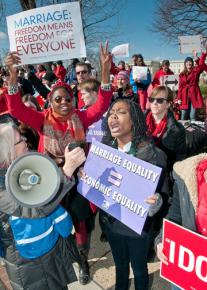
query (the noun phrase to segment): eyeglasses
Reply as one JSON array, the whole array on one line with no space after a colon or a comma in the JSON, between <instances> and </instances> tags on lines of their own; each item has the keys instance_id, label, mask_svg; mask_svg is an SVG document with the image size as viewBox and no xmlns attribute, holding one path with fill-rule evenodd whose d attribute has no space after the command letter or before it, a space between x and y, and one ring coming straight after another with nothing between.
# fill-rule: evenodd
<instances>
[{"instance_id":1,"label":"eyeglasses","mask_svg":"<svg viewBox=\"0 0 207 290\"><path fill-rule=\"evenodd\" d=\"M55 95L54 100L57 104L60 104L62 101L63 98L66 102L70 103L71 101L71 97L69 96L64 96L66 97L60 96L56 96Z\"/></svg>"},{"instance_id":2,"label":"eyeglasses","mask_svg":"<svg viewBox=\"0 0 207 290\"><path fill-rule=\"evenodd\" d=\"M76 71L76 75L85 74L87 74L89 72L85 70L77 72Z\"/></svg>"},{"instance_id":3,"label":"eyeglasses","mask_svg":"<svg viewBox=\"0 0 207 290\"><path fill-rule=\"evenodd\" d=\"M157 98L149 97L148 99L150 103L154 103L155 100L158 104L163 104L165 100L166 101L168 100L165 98Z\"/></svg>"},{"instance_id":4,"label":"eyeglasses","mask_svg":"<svg viewBox=\"0 0 207 290\"><path fill-rule=\"evenodd\" d=\"M24 136L21 136L20 140L13 145L15 146L23 142L26 142L27 140L28 139Z\"/></svg>"}]
</instances>

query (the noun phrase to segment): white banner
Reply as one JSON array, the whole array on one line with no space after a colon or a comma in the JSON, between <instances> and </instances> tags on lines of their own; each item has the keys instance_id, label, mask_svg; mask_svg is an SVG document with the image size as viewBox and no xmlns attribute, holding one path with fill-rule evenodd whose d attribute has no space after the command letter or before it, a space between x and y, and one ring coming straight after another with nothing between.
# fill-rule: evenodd
<instances>
[{"instance_id":1,"label":"white banner","mask_svg":"<svg viewBox=\"0 0 207 290\"><path fill-rule=\"evenodd\" d=\"M179 80L179 75L164 75L166 76L161 76L160 79L160 85L168 86L170 89L175 91L178 90Z\"/></svg>"},{"instance_id":2,"label":"white banner","mask_svg":"<svg viewBox=\"0 0 207 290\"><path fill-rule=\"evenodd\" d=\"M115 57L129 57L129 44L127 43L125 44L119 45L113 48L111 52Z\"/></svg>"},{"instance_id":3,"label":"white banner","mask_svg":"<svg viewBox=\"0 0 207 290\"><path fill-rule=\"evenodd\" d=\"M26 64L41 63L51 61L85 57L86 55L86 51L83 33L81 16L80 11L80 7L78 2L67 3L47 6L23 12L7 17L7 25L11 51L17 51L22 60L22 64Z\"/></svg>"},{"instance_id":4,"label":"white banner","mask_svg":"<svg viewBox=\"0 0 207 290\"><path fill-rule=\"evenodd\" d=\"M180 36L178 37L180 49L180 53L183 54L193 53L193 51L201 52L202 50L202 43L203 39L202 35L196 35L194 36Z\"/></svg>"},{"instance_id":5,"label":"white banner","mask_svg":"<svg viewBox=\"0 0 207 290\"><path fill-rule=\"evenodd\" d=\"M142 80L147 80L148 67L146 66L133 66L132 71L134 81L135 79Z\"/></svg>"}]
</instances>

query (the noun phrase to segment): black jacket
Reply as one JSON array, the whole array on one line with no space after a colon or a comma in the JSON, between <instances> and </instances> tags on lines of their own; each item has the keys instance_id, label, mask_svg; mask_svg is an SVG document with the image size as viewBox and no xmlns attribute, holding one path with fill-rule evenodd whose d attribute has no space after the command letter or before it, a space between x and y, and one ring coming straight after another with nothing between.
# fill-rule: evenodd
<instances>
[{"instance_id":1,"label":"black jacket","mask_svg":"<svg viewBox=\"0 0 207 290\"><path fill-rule=\"evenodd\" d=\"M164 151L167 156L167 166L168 172L172 172L173 164L177 161L181 161L186 158L187 153L186 142L186 134L183 125L178 122L171 111L169 111L167 115L167 128L161 140L159 147L162 151Z\"/></svg>"},{"instance_id":2,"label":"black jacket","mask_svg":"<svg viewBox=\"0 0 207 290\"><path fill-rule=\"evenodd\" d=\"M111 103L112 103L117 99L128 99L133 101L137 103L138 102L138 98L137 94L133 93L133 91L126 92L122 90L124 89L119 89L113 93L112 99Z\"/></svg>"},{"instance_id":3,"label":"black jacket","mask_svg":"<svg viewBox=\"0 0 207 290\"><path fill-rule=\"evenodd\" d=\"M42 82L35 74L36 73L31 72L29 73L28 74L28 79L32 84L39 94L45 99L47 99L47 95L51 92L50 91Z\"/></svg>"},{"instance_id":4,"label":"black jacket","mask_svg":"<svg viewBox=\"0 0 207 290\"><path fill-rule=\"evenodd\" d=\"M29 94L33 95L34 93L34 91L31 81L24 78L18 78L18 80L20 84L23 91L23 94Z\"/></svg>"}]
</instances>

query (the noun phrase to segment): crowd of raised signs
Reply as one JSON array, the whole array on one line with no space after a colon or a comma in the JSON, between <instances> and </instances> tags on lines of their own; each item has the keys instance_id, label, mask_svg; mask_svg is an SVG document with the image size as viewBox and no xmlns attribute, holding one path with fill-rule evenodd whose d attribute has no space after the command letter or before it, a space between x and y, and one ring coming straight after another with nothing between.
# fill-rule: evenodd
<instances>
[{"instance_id":1,"label":"crowd of raised signs","mask_svg":"<svg viewBox=\"0 0 207 290\"><path fill-rule=\"evenodd\" d=\"M148 67L143 74L142 67L146 67L142 54L132 55L131 65L121 61L116 65L113 60L113 56L106 47L100 47L101 76L97 74L98 69L92 66L89 61L74 59L66 69L61 60L50 64L27 65L21 66L21 60L15 52L9 53L6 59L6 66L0 68L0 211L1 215L0 224L1 255L5 258L6 269L13 289L29 289L52 290L67 289L67 285L77 279L71 264L75 260L79 265L79 281L83 286L90 281L90 271L88 261L91 234L95 226L95 217L99 214L101 230L100 242L109 242L114 260L116 272L115 290L127 290L129 286L129 263L132 266L136 290L148 290L149 284L147 262L154 250L154 242L157 254L164 264L169 261L163 252L162 235L162 221L164 217L189 229L206 236L206 216L207 204L205 195L206 181L207 140L205 129L205 116L201 118L199 113L202 109L205 115L205 103L199 87L199 78L202 72L207 70L205 62L207 50L197 57L186 57L183 70L179 76L178 90L174 91L163 84L163 77L175 74L170 68L170 60L163 60L158 71L153 76ZM142 233L138 234L118 220L83 197L77 190L78 178L84 174L82 167L91 144L85 142L88 128L103 117L104 132L102 143L115 149L163 168L163 170L154 195L148 197L146 201L150 207ZM31 211L12 199L5 188L5 177L7 169L14 160L29 150L37 151L52 158L67 177L68 191L61 201L53 201L52 206L46 205ZM130 188L139 194L139 184L136 188ZM74 235L70 234L74 226Z\"/></svg>"}]
</instances>

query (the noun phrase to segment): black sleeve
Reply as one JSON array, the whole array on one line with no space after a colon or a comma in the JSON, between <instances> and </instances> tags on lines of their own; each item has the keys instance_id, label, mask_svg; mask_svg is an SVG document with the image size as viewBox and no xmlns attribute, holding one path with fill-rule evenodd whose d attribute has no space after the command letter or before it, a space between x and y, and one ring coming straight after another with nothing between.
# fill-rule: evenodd
<instances>
[{"instance_id":1,"label":"black sleeve","mask_svg":"<svg viewBox=\"0 0 207 290\"><path fill-rule=\"evenodd\" d=\"M180 205L179 192L177 182L175 181L173 189L173 198L172 203L170 207L167 215L166 218L167 219L180 225L182 225L182 218L181 214ZM161 242L162 242L163 229L162 228L158 235L155 239L154 243L155 249L156 251L156 246Z\"/></svg>"},{"instance_id":2,"label":"black sleeve","mask_svg":"<svg viewBox=\"0 0 207 290\"><path fill-rule=\"evenodd\" d=\"M30 80L30 81L34 87L38 92L44 99L47 99L48 92L49 93L51 92L43 85L41 80L32 72L31 71L28 75L28 80Z\"/></svg>"},{"instance_id":3,"label":"black sleeve","mask_svg":"<svg viewBox=\"0 0 207 290\"><path fill-rule=\"evenodd\" d=\"M178 186L176 181L174 182L173 191L173 196L172 203L170 207L167 215L166 218L180 225L182 224L182 220L181 213L180 204L179 191Z\"/></svg>"},{"instance_id":4,"label":"black sleeve","mask_svg":"<svg viewBox=\"0 0 207 290\"><path fill-rule=\"evenodd\" d=\"M178 133L176 137L175 135L176 141L176 150L175 161L181 161L185 159L187 155L186 137L186 132L183 126L181 125L179 129L179 135Z\"/></svg>"},{"instance_id":5,"label":"black sleeve","mask_svg":"<svg viewBox=\"0 0 207 290\"><path fill-rule=\"evenodd\" d=\"M24 79L20 81L21 87L22 85L23 93L25 94L29 94L33 95L34 93L34 91L31 81L27 80L28 79Z\"/></svg>"}]
</instances>

